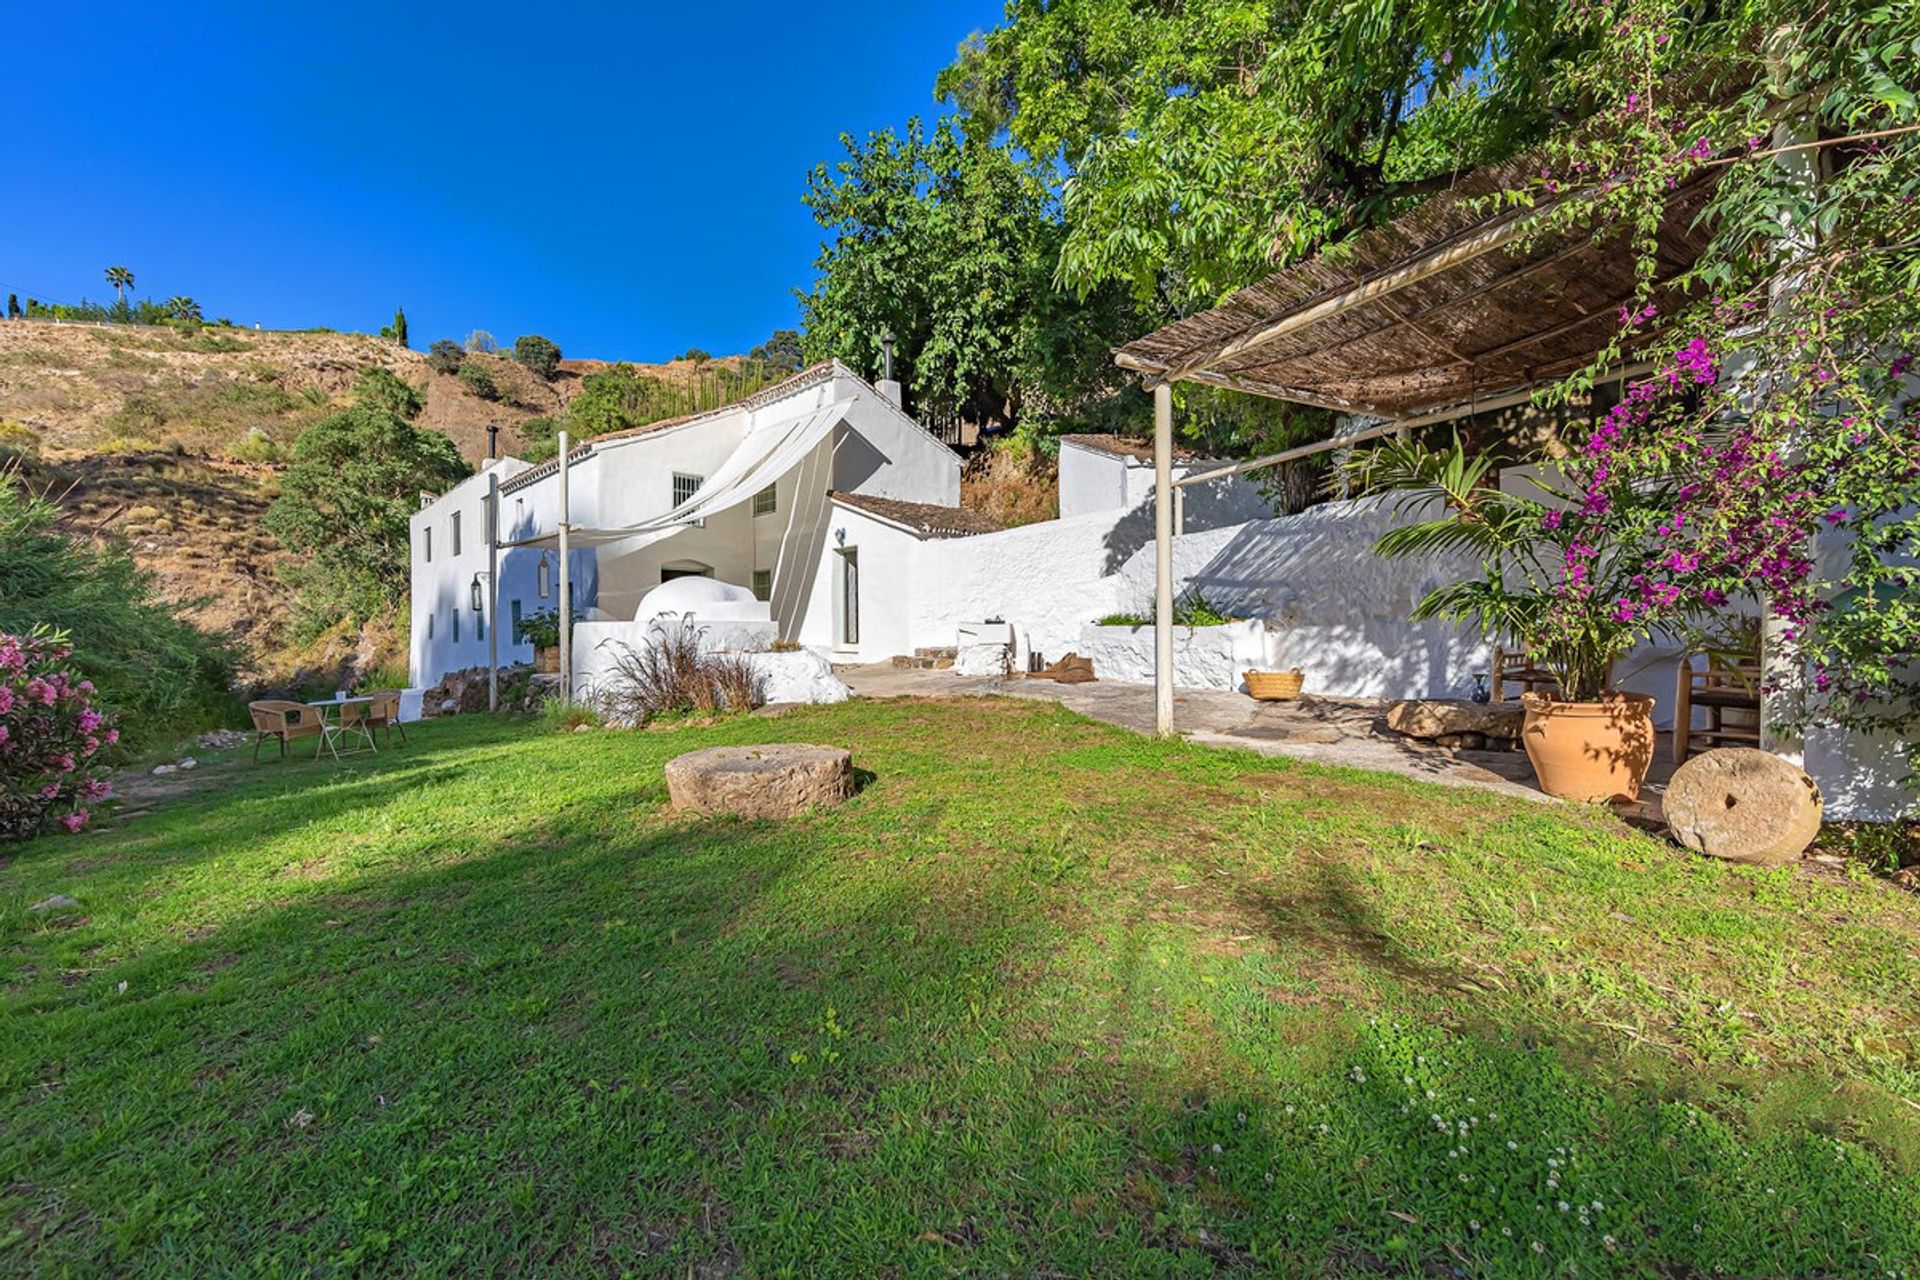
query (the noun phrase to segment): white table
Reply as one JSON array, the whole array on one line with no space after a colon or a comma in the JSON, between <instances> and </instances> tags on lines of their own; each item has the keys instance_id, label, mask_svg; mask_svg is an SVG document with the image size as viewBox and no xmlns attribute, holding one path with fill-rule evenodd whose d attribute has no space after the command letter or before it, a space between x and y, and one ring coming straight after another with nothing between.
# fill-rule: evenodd
<instances>
[{"instance_id":1,"label":"white table","mask_svg":"<svg viewBox=\"0 0 1920 1280\"><path fill-rule=\"evenodd\" d=\"M346 754L368 751L377 753L371 726L363 719L352 725L343 725L342 718L345 707L370 705L374 701L373 697L359 696L307 702L307 706L317 712L322 731L320 742L316 749L315 760L324 751L330 751L336 760L340 757L339 740L348 737L356 737L364 740L366 746L350 748ZM334 709L334 715L330 718L328 709Z\"/></svg>"}]
</instances>

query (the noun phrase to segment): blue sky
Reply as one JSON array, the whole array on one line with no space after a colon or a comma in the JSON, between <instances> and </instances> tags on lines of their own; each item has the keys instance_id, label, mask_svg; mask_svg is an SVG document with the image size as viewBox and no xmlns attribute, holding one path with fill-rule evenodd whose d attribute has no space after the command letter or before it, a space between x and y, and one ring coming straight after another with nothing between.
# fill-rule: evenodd
<instances>
[{"instance_id":1,"label":"blue sky","mask_svg":"<svg viewBox=\"0 0 1920 1280\"><path fill-rule=\"evenodd\" d=\"M482 327L504 343L524 332L546 333L574 356L663 360L692 345L719 353L743 350L798 318L792 288L809 284L820 235L799 201L809 166L841 155L837 139L934 112L932 77L969 33L998 23L999 0L689 5L106 3L13 4L6 18L10 86L0 132L0 289L64 301L111 298L101 271L119 262L135 270L137 296L193 295L209 314L247 325L378 330L404 304L414 346Z\"/></svg>"}]
</instances>

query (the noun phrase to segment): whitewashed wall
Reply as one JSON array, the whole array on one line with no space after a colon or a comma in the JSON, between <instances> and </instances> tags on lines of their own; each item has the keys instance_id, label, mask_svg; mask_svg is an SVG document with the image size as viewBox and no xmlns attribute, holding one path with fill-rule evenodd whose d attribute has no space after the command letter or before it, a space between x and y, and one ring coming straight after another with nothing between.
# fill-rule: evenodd
<instances>
[{"instance_id":1,"label":"whitewashed wall","mask_svg":"<svg viewBox=\"0 0 1920 1280\"><path fill-rule=\"evenodd\" d=\"M1061 441L1058 462L1058 489L1060 517L1066 519L1098 512L1143 511L1150 521L1156 474L1152 463L1069 440ZM1183 517L1186 530L1197 531L1274 516L1274 505L1262 494L1259 485L1236 475L1183 489ZM1215 460L1190 460L1172 466L1174 480L1221 465Z\"/></svg>"}]
</instances>

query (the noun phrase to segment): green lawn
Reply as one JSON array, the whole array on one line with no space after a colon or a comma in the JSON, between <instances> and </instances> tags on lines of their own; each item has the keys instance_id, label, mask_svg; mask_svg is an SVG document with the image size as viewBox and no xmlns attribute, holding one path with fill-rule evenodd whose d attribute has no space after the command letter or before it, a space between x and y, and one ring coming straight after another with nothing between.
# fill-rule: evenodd
<instances>
[{"instance_id":1,"label":"green lawn","mask_svg":"<svg viewBox=\"0 0 1920 1280\"><path fill-rule=\"evenodd\" d=\"M211 767L204 792L116 830L18 847L0 875L0 1274L1002 1275L1453 1274L1482 1275L1909 1274L1920 1248L1920 900L1874 880L1710 865L1592 813L1135 737L1041 703L855 703L677 731L553 734L477 716L415 728L412 746L355 763ZM693 821L666 811L661 762L696 746L780 738L847 744L870 777L846 807L783 825ZM57 891L80 898L81 911L41 918L27 905Z\"/></svg>"}]
</instances>

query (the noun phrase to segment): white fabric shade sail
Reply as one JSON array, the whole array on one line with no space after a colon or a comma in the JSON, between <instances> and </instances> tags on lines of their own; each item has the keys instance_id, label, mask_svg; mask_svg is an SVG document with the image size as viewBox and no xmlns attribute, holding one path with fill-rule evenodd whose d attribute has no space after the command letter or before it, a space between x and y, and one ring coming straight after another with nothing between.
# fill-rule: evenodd
<instances>
[{"instance_id":1,"label":"white fabric shade sail","mask_svg":"<svg viewBox=\"0 0 1920 1280\"><path fill-rule=\"evenodd\" d=\"M751 421L739 445L691 498L657 517L629 525L604 528L570 525L569 544L574 547L617 547L623 555L670 536L699 521L747 501L798 464L834 430L852 401L840 400L815 409L769 416L765 422ZM556 547L558 530L500 543L502 547Z\"/></svg>"}]
</instances>

